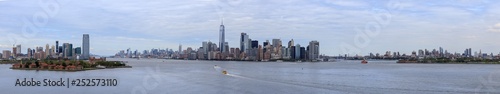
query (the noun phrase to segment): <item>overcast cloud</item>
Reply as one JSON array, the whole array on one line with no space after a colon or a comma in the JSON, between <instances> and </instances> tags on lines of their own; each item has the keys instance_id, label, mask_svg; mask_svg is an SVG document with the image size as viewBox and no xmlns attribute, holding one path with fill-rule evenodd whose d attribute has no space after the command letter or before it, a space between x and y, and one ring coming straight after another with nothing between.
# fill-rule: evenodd
<instances>
[{"instance_id":1,"label":"overcast cloud","mask_svg":"<svg viewBox=\"0 0 500 94\"><path fill-rule=\"evenodd\" d=\"M23 19L31 21L33 16L40 12L46 13L43 9L45 5L31 0L0 0L0 50L11 49L12 44L22 44L24 54L26 49L47 44L55 45L55 41L73 43L75 47L81 45L82 34L90 34L91 42L91 53L102 55L112 55L121 50L129 48L140 50L148 50L154 48L171 48L177 49L178 45L182 44L184 48L188 47L199 48L202 41L218 42L218 33L220 21L223 17L226 28L226 40L231 47L239 47L239 36L241 32L245 32L253 39L261 42L275 38L280 38L285 45L291 38L301 45L307 45L309 41L316 40L320 42L322 54L332 55L345 54L338 48L342 43L353 44L358 29L364 29L365 24L377 21L373 16L377 10L387 10L391 16L391 20L381 31L377 36L369 37L370 41L366 47L358 47L362 50L358 54L381 53L388 51L400 51L406 53L420 49L431 49L442 47L452 52L462 52L466 48L480 49L484 52L492 52L496 54L500 52L500 43L498 43L500 32L500 2L495 0L393 0L391 4L400 6L396 9L390 9L386 0L146 0L82 0L78 1L60 0L46 0L50 2L57 2L59 11L53 17L49 17L47 24L38 28L40 32L29 36L23 35L22 30L24 24Z\"/></svg>"}]
</instances>

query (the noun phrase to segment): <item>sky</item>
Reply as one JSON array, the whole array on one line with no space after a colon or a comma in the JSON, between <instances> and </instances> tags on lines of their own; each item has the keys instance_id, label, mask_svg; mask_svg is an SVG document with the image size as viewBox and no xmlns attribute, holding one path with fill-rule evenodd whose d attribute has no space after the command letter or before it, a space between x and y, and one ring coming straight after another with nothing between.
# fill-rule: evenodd
<instances>
[{"instance_id":1,"label":"sky","mask_svg":"<svg viewBox=\"0 0 500 94\"><path fill-rule=\"evenodd\" d=\"M55 40L61 43L73 43L74 47L81 47L83 34L89 34L91 54L104 55L113 55L119 51L129 48L141 51L156 48L163 49L167 48L177 50L180 43L185 47L199 48L204 40L218 43L219 27L223 18L226 31L226 40L231 47L239 47L240 33L245 32L254 40L258 40L261 44L266 40L281 39L285 46L291 38L300 45L305 46L312 40L320 41L320 53L328 55L351 54L385 53L385 51L397 51L408 54L419 49L436 49L442 47L450 52L457 52L461 53L467 48L471 48L475 51L491 52L497 55L500 51L500 36L500 1L496 0L146 0L8 0L0 0L0 50L11 50L13 44L22 44L22 53L26 53L26 48L35 48L36 46L55 45Z\"/></svg>"}]
</instances>

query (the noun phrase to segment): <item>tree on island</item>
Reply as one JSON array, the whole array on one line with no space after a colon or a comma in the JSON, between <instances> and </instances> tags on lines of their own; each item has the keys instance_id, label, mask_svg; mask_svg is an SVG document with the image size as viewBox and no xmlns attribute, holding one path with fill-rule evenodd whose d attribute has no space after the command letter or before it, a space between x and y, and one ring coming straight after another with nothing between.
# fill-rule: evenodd
<instances>
[{"instance_id":1,"label":"tree on island","mask_svg":"<svg viewBox=\"0 0 500 94\"><path fill-rule=\"evenodd\" d=\"M24 68L29 68L29 65L33 62L29 61L25 63L27 64L24 65Z\"/></svg>"},{"instance_id":2,"label":"tree on island","mask_svg":"<svg viewBox=\"0 0 500 94\"><path fill-rule=\"evenodd\" d=\"M34 62L36 63L35 64L37 68L41 65L40 64L38 60Z\"/></svg>"}]
</instances>

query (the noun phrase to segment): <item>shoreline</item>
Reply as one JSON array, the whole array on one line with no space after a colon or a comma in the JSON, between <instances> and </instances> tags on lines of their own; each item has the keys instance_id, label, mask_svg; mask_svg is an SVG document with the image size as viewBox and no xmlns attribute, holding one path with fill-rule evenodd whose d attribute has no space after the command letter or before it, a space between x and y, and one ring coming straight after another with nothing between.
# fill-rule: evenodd
<instances>
[{"instance_id":1,"label":"shoreline","mask_svg":"<svg viewBox=\"0 0 500 94\"><path fill-rule=\"evenodd\" d=\"M132 66L126 65L124 61L107 61L104 59L90 59L89 61L77 60L19 60L13 61L15 60L9 61L4 61L0 62L0 64L12 65L13 66L8 68L10 69L15 70L26 70L47 71L59 71L72 72L83 71L92 70L105 69L126 68L132 68Z\"/></svg>"},{"instance_id":2,"label":"shoreline","mask_svg":"<svg viewBox=\"0 0 500 94\"><path fill-rule=\"evenodd\" d=\"M142 58L145 59L153 59L168 60L175 60L190 61L231 61L246 62L309 62L313 63L320 62L332 62L330 61L318 61L302 60L271 60L263 61L247 60L203 60L195 59L197 60L187 59L174 59L158 58ZM112 58L115 59L131 59L140 60L142 59L132 58Z\"/></svg>"},{"instance_id":3,"label":"shoreline","mask_svg":"<svg viewBox=\"0 0 500 94\"><path fill-rule=\"evenodd\" d=\"M74 72L85 71L94 70L109 69L124 68L132 68L132 66L121 66L117 67L113 67L99 68L86 68L79 70L74 70L58 69L47 69L31 68L15 68L11 67L8 69L17 70L29 70L29 71L33 70L40 71L57 71L70 72Z\"/></svg>"},{"instance_id":4,"label":"shoreline","mask_svg":"<svg viewBox=\"0 0 500 94\"><path fill-rule=\"evenodd\" d=\"M454 62L452 63L396 63L399 64L488 64L495 65L500 64L500 63L486 63L482 62L482 63L477 62L473 63L460 63Z\"/></svg>"}]
</instances>

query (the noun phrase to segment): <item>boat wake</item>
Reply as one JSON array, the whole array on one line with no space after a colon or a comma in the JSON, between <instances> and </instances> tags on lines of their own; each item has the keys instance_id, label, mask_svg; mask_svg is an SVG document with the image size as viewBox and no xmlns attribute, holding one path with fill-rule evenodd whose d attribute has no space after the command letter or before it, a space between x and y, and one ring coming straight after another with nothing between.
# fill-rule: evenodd
<instances>
[{"instance_id":1,"label":"boat wake","mask_svg":"<svg viewBox=\"0 0 500 94\"><path fill-rule=\"evenodd\" d=\"M222 68L219 66L215 65L214 68L215 71L223 74L227 76L238 78L248 79L252 79L247 77L241 76L237 74L232 73L232 72Z\"/></svg>"}]
</instances>

